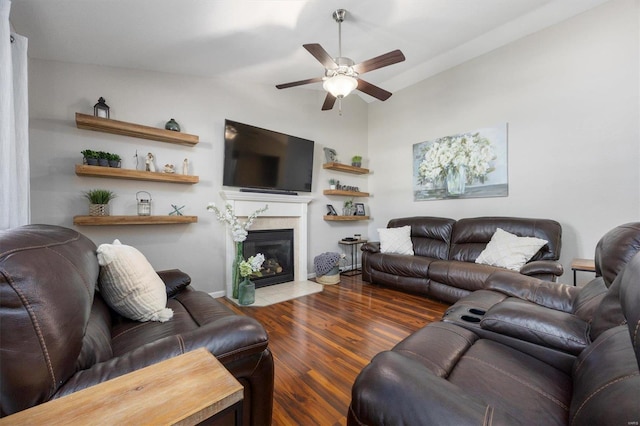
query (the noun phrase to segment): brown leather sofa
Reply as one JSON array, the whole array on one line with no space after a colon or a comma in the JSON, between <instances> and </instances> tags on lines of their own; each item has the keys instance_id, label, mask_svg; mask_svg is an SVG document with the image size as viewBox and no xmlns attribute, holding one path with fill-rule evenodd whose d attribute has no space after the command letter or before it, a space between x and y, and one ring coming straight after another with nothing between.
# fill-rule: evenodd
<instances>
[{"instance_id":1,"label":"brown leather sofa","mask_svg":"<svg viewBox=\"0 0 640 426\"><path fill-rule=\"evenodd\" d=\"M363 280L404 291L432 297L447 302L452 303L482 288L486 280L492 273L503 269L474 262L486 247L497 228L522 237L537 237L549 242L518 272L507 272L511 275L523 275L536 277L544 280L553 281L563 273L563 267L558 261L560 256L562 229L560 224L554 220L501 217L482 217L457 220L435 217L409 217L393 219L388 223L387 228L411 225L411 238L415 255L407 255L380 253L380 243L374 242L362 245L362 260Z\"/></svg>"},{"instance_id":2,"label":"brown leather sofa","mask_svg":"<svg viewBox=\"0 0 640 426\"><path fill-rule=\"evenodd\" d=\"M244 387L243 423L247 425L267 425L271 423L274 376L273 358L268 346L268 336L261 324L249 317L237 315L206 293L190 288L190 277L178 270L160 272L169 297L167 306L175 311L173 318L166 322L135 322L122 317L110 309L96 290L99 269L94 242L74 230L52 225L29 225L0 233L0 379L1 387L0 416L5 416L202 347L209 349Z\"/></svg>"},{"instance_id":3,"label":"brown leather sofa","mask_svg":"<svg viewBox=\"0 0 640 426\"><path fill-rule=\"evenodd\" d=\"M591 342L591 335L599 324L591 322L597 309L602 309L601 305L613 283L631 258L640 251L640 222L619 225L606 233L597 244L595 252L596 277L583 287L568 286L524 276L517 276L503 272L497 272L488 277L483 290L479 290L461 299L449 308L445 314L444 320L461 324L470 323L478 323L483 330L488 330L577 355Z\"/></svg>"},{"instance_id":4,"label":"brown leather sofa","mask_svg":"<svg viewBox=\"0 0 640 426\"><path fill-rule=\"evenodd\" d=\"M640 418L640 333L640 253L635 255L617 277L596 311L593 321L600 326L591 330L592 340L577 356L537 345L513 345L514 340L497 333L485 333L478 324L464 328L456 324L444 322L432 323L412 334L389 351L378 354L361 372L354 383L347 425L438 425L442 424L469 425L517 424L528 425L621 425L636 424Z\"/></svg>"}]
</instances>

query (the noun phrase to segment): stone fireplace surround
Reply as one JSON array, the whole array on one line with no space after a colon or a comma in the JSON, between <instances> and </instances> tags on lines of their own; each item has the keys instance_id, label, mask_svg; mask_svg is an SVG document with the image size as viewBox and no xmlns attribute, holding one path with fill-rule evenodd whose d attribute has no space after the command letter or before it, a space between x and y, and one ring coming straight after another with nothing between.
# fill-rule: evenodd
<instances>
[{"instance_id":1,"label":"stone fireplace surround","mask_svg":"<svg viewBox=\"0 0 640 426\"><path fill-rule=\"evenodd\" d=\"M308 246L307 238L308 230L308 219L307 215L308 205L314 198L307 196L283 195L277 194L233 191L221 191L220 195L224 201L232 206L236 215L241 219L245 219L255 211L268 205L268 210L258 216L249 230L280 229L294 229L294 282L306 282L308 278L307 262ZM232 262L235 252L234 243L229 232L226 232L226 268L225 279L227 296L230 297L231 293Z\"/></svg>"}]
</instances>

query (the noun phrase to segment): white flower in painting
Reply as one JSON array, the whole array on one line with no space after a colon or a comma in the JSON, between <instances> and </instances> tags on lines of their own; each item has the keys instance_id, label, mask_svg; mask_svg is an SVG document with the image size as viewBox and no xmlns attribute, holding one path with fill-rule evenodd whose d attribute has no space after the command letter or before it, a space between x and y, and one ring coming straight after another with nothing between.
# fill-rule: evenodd
<instances>
[{"instance_id":1,"label":"white flower in painting","mask_svg":"<svg viewBox=\"0 0 640 426\"><path fill-rule=\"evenodd\" d=\"M466 171L467 183L472 183L475 179L483 183L488 174L494 170L490 162L496 158L491 142L477 133L466 133L458 135L439 138L426 148L423 159L418 166L418 175L421 183L444 180L449 172L458 171L461 167L465 167Z\"/></svg>"}]
</instances>

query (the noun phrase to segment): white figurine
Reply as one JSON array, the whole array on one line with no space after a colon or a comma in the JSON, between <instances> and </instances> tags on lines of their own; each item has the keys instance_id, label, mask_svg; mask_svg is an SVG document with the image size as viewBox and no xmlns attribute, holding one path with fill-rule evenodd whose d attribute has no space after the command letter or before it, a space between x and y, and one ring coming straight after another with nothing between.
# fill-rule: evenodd
<instances>
[{"instance_id":1,"label":"white figurine","mask_svg":"<svg viewBox=\"0 0 640 426\"><path fill-rule=\"evenodd\" d=\"M163 172L166 173L170 174L174 174L175 173L175 169L174 165L170 164L165 164Z\"/></svg>"},{"instance_id":2,"label":"white figurine","mask_svg":"<svg viewBox=\"0 0 640 426\"><path fill-rule=\"evenodd\" d=\"M153 154L149 152L146 157L146 162L145 160L146 167L146 171L154 172L156 171L154 163L154 156Z\"/></svg>"},{"instance_id":3,"label":"white figurine","mask_svg":"<svg viewBox=\"0 0 640 426\"><path fill-rule=\"evenodd\" d=\"M189 165L188 160L186 157L183 162L182 173L184 175L188 175L188 171Z\"/></svg>"}]
</instances>

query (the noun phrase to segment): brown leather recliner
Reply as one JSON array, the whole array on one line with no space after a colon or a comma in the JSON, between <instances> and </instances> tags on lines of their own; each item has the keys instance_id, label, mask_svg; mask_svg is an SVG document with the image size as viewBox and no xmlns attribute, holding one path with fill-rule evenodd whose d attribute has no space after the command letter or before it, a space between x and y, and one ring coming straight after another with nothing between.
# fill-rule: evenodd
<instances>
[{"instance_id":1,"label":"brown leather recliner","mask_svg":"<svg viewBox=\"0 0 640 426\"><path fill-rule=\"evenodd\" d=\"M455 324L442 322L432 323L412 334L389 351L378 354L361 372L354 383L347 425L438 425L442 424L473 425L512 424L535 425L625 425L637 423L640 418L640 333L640 253L635 255L616 279L608 295L616 295L598 308L594 321L608 323L608 327L602 327L595 340L567 364L567 354L538 346L531 352L525 347L516 348L496 334L481 335L478 329L466 329Z\"/></svg>"},{"instance_id":2,"label":"brown leather recliner","mask_svg":"<svg viewBox=\"0 0 640 426\"><path fill-rule=\"evenodd\" d=\"M271 423L274 376L273 358L268 347L268 336L261 324L249 317L237 315L206 293L192 290L189 276L177 270L159 272L167 287L168 307L174 310L174 317L166 322L135 322L122 317L109 308L96 290L99 269L94 242L74 230L52 225L29 225L0 233L0 381L1 387L0 416L5 416L71 393L201 347L209 349L244 387L243 423L266 425Z\"/></svg>"},{"instance_id":3,"label":"brown leather recliner","mask_svg":"<svg viewBox=\"0 0 640 426\"><path fill-rule=\"evenodd\" d=\"M574 287L501 272L494 273L487 279L484 290L477 291L463 298L450 307L445 314L444 320L465 326L469 323L478 323L483 330L491 331L574 354L580 353L591 341L593 332L592 320L596 311L609 292L619 273L640 249L640 223L628 223L617 227L606 233L597 244L595 252L595 260L597 277L583 287Z\"/></svg>"}]
</instances>

